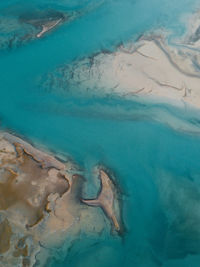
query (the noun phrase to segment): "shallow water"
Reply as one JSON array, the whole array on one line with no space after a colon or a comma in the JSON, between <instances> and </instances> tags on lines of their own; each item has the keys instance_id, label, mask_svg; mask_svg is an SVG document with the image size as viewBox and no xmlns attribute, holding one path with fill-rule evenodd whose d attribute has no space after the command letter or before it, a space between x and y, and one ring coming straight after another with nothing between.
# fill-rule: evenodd
<instances>
[{"instance_id":1,"label":"shallow water","mask_svg":"<svg viewBox=\"0 0 200 267\"><path fill-rule=\"evenodd\" d=\"M45 8L49 6L61 10L85 10L84 15L52 32L42 39L29 42L11 50L0 51L0 119L2 128L7 128L27 138L33 142L43 145L54 151L68 155L81 165L90 183L86 185L85 192L92 197L96 192L91 177L91 170L97 163L103 163L113 171L123 192L123 212L124 222L127 230L123 238L118 238L105 234L98 240L83 233L67 254L62 248L55 251L54 259L46 266L97 266L102 267L119 266L154 267L158 266L173 267L199 266L200 256L200 233L199 229L200 219L200 160L199 112L187 109L183 110L169 106L144 103L112 96L93 97L85 95L78 96L71 93L62 96L44 91L37 85L41 76L53 70L59 65L104 49L114 49L116 45L138 36L146 31L162 27L172 31L171 38L181 35L185 31L183 18L195 8L196 0L183 0L175 3L167 0L142 0L75 1L62 0L58 6L56 1L32 1L31 6L25 1L14 1L0 2L0 7L4 16L15 16L23 10L35 7Z\"/></svg>"}]
</instances>

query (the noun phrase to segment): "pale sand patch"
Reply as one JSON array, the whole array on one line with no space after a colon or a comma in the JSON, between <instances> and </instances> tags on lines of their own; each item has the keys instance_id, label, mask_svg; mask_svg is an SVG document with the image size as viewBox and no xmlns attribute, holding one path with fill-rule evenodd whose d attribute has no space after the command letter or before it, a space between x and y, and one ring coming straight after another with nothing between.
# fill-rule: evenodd
<instances>
[{"instance_id":1,"label":"pale sand patch","mask_svg":"<svg viewBox=\"0 0 200 267\"><path fill-rule=\"evenodd\" d=\"M133 43L126 47L119 47L115 53L100 53L91 58L86 58L77 62L72 63L64 73L62 78L69 87L76 89L87 88L88 91L115 93L125 96L133 96L131 95L141 96L146 98L150 97L167 99L167 102L174 102L175 101L188 103L200 109L200 73L198 69L194 67L194 59L197 65L200 59L199 53L185 48L180 49L176 47L169 47L161 37L151 37L147 36L140 39L137 43ZM73 73L70 77L68 72Z\"/></svg>"},{"instance_id":2,"label":"pale sand patch","mask_svg":"<svg viewBox=\"0 0 200 267\"><path fill-rule=\"evenodd\" d=\"M76 61L58 68L54 73L50 73L46 78L43 85L47 90L55 90L62 93L70 91L74 92L79 91L84 93L84 89L89 94L116 94L129 97L134 96L140 97L143 100L152 100L158 103L165 102L175 105L184 106L185 102L195 108L200 108L200 12L198 9L196 12L186 18L188 22L187 25L188 29L185 35L178 39L173 39L174 44L169 44L167 40L169 33L162 29L150 33L142 36L135 42L130 42L117 48L115 52L110 52L104 51Z\"/></svg>"}]
</instances>

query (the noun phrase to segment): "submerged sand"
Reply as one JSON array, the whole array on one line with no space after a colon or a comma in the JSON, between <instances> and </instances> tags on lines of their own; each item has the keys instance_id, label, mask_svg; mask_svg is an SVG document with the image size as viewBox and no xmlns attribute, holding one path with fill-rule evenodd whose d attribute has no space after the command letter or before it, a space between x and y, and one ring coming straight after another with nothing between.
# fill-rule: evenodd
<instances>
[{"instance_id":1,"label":"submerged sand","mask_svg":"<svg viewBox=\"0 0 200 267\"><path fill-rule=\"evenodd\" d=\"M120 45L115 52L101 52L60 67L55 72L49 74L43 85L48 91L55 90L64 94L70 90L73 92L79 91L83 93L84 89L87 94L116 94L125 97L139 97L143 99L150 99L159 102L163 101L175 104L189 104L196 108L200 108L200 56L199 52L200 46L200 12L193 17L193 28L188 28L188 33L175 43L170 45L167 40L167 34L162 31L144 35L134 42L130 42L125 45Z\"/></svg>"}]
</instances>

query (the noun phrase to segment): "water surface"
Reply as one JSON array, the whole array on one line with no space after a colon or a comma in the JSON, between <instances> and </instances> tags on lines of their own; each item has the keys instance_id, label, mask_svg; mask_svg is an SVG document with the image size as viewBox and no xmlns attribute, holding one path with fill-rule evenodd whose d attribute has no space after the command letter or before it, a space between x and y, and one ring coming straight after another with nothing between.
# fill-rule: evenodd
<instances>
[{"instance_id":1,"label":"water surface","mask_svg":"<svg viewBox=\"0 0 200 267\"><path fill-rule=\"evenodd\" d=\"M154 267L158 266L173 267L199 266L200 255L200 215L200 163L199 111L185 110L166 105L149 104L112 96L107 97L67 94L63 95L47 92L38 86L38 81L42 75L54 70L59 65L104 49L114 50L119 43L134 39L144 32L161 27L171 31L172 38L182 35L185 30L184 16L195 9L195 0L184 0L175 2L154 0L98 1L60 1L59 5L54 1L34 1L30 4L25 1L12 0L0 3L3 16L17 16L21 11L31 8L58 8L63 11L72 10L87 10L84 15L49 34L42 39L29 42L13 49L0 51L0 118L2 128L6 128L50 149L70 156L82 167L89 182L85 187L85 192L92 197L97 193L90 173L96 164L103 163L114 172L123 193L123 212L124 222L127 230L122 239L104 233L99 239L81 234L80 239L75 242L68 253L62 248L53 251L54 259L46 266L95 266L104 267L119 266Z\"/></svg>"}]
</instances>

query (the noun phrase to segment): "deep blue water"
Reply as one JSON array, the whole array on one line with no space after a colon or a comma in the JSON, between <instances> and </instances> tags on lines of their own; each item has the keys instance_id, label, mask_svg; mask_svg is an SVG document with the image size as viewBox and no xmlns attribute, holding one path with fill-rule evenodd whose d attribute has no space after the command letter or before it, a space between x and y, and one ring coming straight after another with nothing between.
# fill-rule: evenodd
<instances>
[{"instance_id":1,"label":"deep blue water","mask_svg":"<svg viewBox=\"0 0 200 267\"><path fill-rule=\"evenodd\" d=\"M22 10L27 10L33 7L43 8L47 7L58 8L63 11L72 10L86 10L85 15L70 23L64 25L41 40L36 40L13 49L0 51L0 120L2 128L7 128L27 138L36 143L45 145L50 149L70 156L84 168L87 177L95 164L103 163L114 172L123 192L123 216L127 231L122 239L108 235L102 236L99 240L83 234L73 247L68 255L57 252L56 259L46 266L99 267L125 266L146 267L155 267L159 266L170 267L199 267L200 259L200 138L199 134L200 124L198 111L184 110L169 106L143 103L111 96L107 98L68 95L51 94L40 88L38 82L40 76L54 70L59 65L104 49L114 49L117 44L135 38L146 31L162 27L171 30L171 38L176 37L184 33L184 24L182 19L187 12L194 10L196 1L192 0L173 1L165 0L141 0L73 1L63 0L58 3L52 0L46 1L34 1L30 4L25 1L0 1L0 15L15 17ZM88 189L92 195L92 187Z\"/></svg>"}]
</instances>

